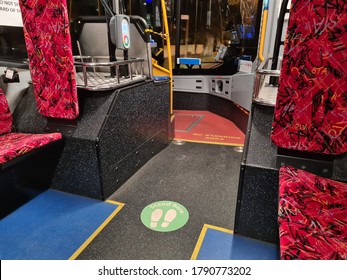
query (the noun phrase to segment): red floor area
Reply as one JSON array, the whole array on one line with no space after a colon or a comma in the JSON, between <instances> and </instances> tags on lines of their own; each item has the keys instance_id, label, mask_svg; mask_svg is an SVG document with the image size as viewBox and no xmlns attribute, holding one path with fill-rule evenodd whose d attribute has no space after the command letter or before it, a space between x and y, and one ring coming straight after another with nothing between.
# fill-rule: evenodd
<instances>
[{"instance_id":1,"label":"red floor area","mask_svg":"<svg viewBox=\"0 0 347 280\"><path fill-rule=\"evenodd\" d=\"M175 140L180 140L189 142L193 142L224 145L235 146L243 146L245 137L244 133L232 122L208 111L174 110L175 118Z\"/></svg>"}]
</instances>

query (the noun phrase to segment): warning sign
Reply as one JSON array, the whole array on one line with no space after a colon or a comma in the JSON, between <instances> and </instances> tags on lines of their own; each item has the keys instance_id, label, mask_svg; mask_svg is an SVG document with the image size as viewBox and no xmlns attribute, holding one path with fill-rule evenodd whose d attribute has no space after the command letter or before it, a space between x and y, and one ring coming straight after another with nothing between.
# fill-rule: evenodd
<instances>
[{"instance_id":1,"label":"warning sign","mask_svg":"<svg viewBox=\"0 0 347 280\"><path fill-rule=\"evenodd\" d=\"M21 27L23 26L20 8L19 5L18 0L0 0L0 26L10 26Z\"/></svg>"}]
</instances>

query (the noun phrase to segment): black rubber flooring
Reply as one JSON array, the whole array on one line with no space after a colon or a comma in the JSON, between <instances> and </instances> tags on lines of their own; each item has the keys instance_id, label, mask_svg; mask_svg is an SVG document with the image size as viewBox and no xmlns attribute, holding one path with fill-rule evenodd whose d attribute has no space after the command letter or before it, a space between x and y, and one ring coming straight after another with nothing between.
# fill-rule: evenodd
<instances>
[{"instance_id":1,"label":"black rubber flooring","mask_svg":"<svg viewBox=\"0 0 347 280\"><path fill-rule=\"evenodd\" d=\"M226 146L191 143L186 143L180 146L171 143L168 147L153 158L109 198L126 204L117 215L99 234L80 255L77 259L107 260L146 259L152 260L157 259L190 259L204 223L233 230L241 154L234 151L234 147ZM176 231L163 233L150 230L141 223L140 214L144 207L154 202L167 200L180 203L188 209L190 217L186 225Z\"/></svg>"}]
</instances>

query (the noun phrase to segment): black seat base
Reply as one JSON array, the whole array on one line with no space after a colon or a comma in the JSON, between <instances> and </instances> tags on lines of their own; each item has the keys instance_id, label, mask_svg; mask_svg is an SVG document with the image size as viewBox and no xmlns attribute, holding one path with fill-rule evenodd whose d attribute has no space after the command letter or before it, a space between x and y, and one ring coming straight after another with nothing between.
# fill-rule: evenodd
<instances>
[{"instance_id":1,"label":"black seat base","mask_svg":"<svg viewBox=\"0 0 347 280\"><path fill-rule=\"evenodd\" d=\"M4 164L0 165L0 220L45 190L50 187L53 175L61 154L63 146L63 141L55 141L12 160Z\"/></svg>"}]
</instances>

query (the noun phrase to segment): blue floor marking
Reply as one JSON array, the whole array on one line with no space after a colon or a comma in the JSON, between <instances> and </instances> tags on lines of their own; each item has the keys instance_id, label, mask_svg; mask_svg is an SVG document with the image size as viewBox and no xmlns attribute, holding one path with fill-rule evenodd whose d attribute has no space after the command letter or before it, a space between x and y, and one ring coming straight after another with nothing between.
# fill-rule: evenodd
<instances>
[{"instance_id":1,"label":"blue floor marking","mask_svg":"<svg viewBox=\"0 0 347 280\"><path fill-rule=\"evenodd\" d=\"M0 221L0 259L51 260L66 260L72 255L119 206L115 204L109 203L52 190L48 190L35 198L11 214Z\"/></svg>"},{"instance_id":2,"label":"blue floor marking","mask_svg":"<svg viewBox=\"0 0 347 280\"><path fill-rule=\"evenodd\" d=\"M197 258L199 260L274 260L279 259L279 250L277 245L253 239L208 228Z\"/></svg>"}]
</instances>

